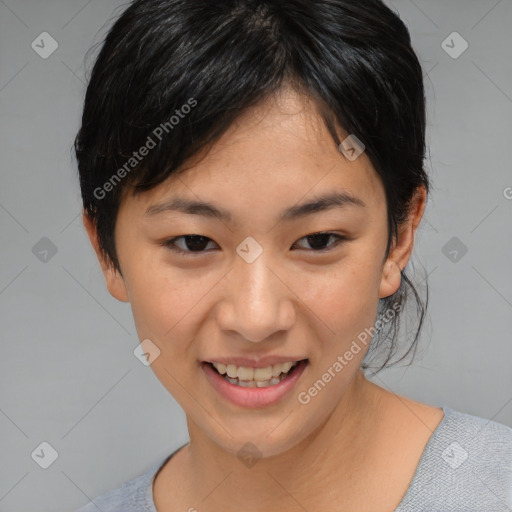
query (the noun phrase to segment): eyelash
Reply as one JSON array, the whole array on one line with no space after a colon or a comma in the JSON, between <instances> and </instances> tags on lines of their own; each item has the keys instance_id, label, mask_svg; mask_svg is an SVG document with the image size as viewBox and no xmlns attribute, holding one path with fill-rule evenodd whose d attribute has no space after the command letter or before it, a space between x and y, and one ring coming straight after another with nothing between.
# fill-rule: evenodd
<instances>
[{"instance_id":1,"label":"eyelash","mask_svg":"<svg viewBox=\"0 0 512 512\"><path fill-rule=\"evenodd\" d=\"M174 244L177 240L191 237L198 238L202 238L209 241L214 241L201 235L192 234L188 235L183 235L163 241L163 245L170 250L179 254L197 256L202 255L209 251L192 251L180 249ZM307 235L298 240L298 241L307 239L312 237L323 236L335 237L337 240L329 246L325 248L316 250L312 248L308 250L317 253L325 253L336 247L342 242L347 240L349 238L330 232L319 232Z\"/></svg>"}]
</instances>

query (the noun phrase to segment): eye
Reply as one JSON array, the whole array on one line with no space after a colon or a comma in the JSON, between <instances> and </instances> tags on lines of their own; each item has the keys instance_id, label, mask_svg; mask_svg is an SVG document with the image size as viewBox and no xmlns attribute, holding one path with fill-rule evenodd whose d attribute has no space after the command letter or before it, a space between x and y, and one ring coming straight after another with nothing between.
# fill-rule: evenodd
<instances>
[{"instance_id":1,"label":"eye","mask_svg":"<svg viewBox=\"0 0 512 512\"><path fill-rule=\"evenodd\" d=\"M163 245L169 249L177 253L188 254L203 254L210 251L205 250L209 242L216 243L204 236L190 234L192 235L183 235L164 241ZM309 245L311 250L315 252L322 252L330 250L347 238L335 233L325 232L319 232L302 238L292 246L292 249L302 241L306 241ZM334 243L328 244L328 240L335 239Z\"/></svg>"},{"instance_id":2,"label":"eye","mask_svg":"<svg viewBox=\"0 0 512 512\"><path fill-rule=\"evenodd\" d=\"M180 253L199 253L210 252L203 249L207 246L208 242L212 242L214 241L205 236L197 235L183 235L164 241L163 244L164 246L175 252ZM178 244L179 241L181 245Z\"/></svg>"},{"instance_id":3,"label":"eye","mask_svg":"<svg viewBox=\"0 0 512 512\"><path fill-rule=\"evenodd\" d=\"M312 234L302 238L294 245L303 240L307 242L310 246L314 252L320 252L327 251L338 245L347 238L334 233L326 232L321 232L319 233ZM338 240L333 243L325 246L332 237Z\"/></svg>"}]
</instances>

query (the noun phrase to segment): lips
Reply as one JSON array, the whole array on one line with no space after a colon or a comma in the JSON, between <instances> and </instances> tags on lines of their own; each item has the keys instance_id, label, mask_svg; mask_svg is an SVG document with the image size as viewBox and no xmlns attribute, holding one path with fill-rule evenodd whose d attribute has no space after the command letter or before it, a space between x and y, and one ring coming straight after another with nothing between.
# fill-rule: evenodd
<instances>
[{"instance_id":1,"label":"lips","mask_svg":"<svg viewBox=\"0 0 512 512\"><path fill-rule=\"evenodd\" d=\"M255 380L232 379L226 375L222 376L212 363L208 362L202 362L201 367L205 374L208 381L219 395L233 404L247 408L262 408L276 403L282 400L290 394L297 381L300 379L308 364L308 359L301 359L288 369L287 373L281 372L278 378L273 377L264 381L260 381L260 385ZM259 368L264 369L268 367L257 366L259 367L246 367L253 371ZM242 376L244 376L244 371L242 368ZM241 367L237 367L237 376L239 368Z\"/></svg>"}]
</instances>

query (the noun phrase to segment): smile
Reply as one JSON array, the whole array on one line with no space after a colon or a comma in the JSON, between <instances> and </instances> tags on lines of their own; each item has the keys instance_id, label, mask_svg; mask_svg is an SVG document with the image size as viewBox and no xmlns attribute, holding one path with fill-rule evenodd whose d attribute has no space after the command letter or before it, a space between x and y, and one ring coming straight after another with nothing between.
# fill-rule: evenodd
<instances>
[{"instance_id":1,"label":"smile","mask_svg":"<svg viewBox=\"0 0 512 512\"><path fill-rule=\"evenodd\" d=\"M226 365L221 363L211 363L217 372L224 377L226 381L232 384L244 387L265 387L272 386L277 384L287 377L288 373L298 364L298 361L274 364L263 368L255 368L244 366L237 366L233 364Z\"/></svg>"},{"instance_id":2,"label":"smile","mask_svg":"<svg viewBox=\"0 0 512 512\"><path fill-rule=\"evenodd\" d=\"M208 381L216 392L225 399L236 405L248 408L255 408L268 406L276 403L288 396L308 365L308 358L303 360L280 363L257 368L246 366L239 366L231 364L204 362L200 365L206 376Z\"/></svg>"}]
</instances>

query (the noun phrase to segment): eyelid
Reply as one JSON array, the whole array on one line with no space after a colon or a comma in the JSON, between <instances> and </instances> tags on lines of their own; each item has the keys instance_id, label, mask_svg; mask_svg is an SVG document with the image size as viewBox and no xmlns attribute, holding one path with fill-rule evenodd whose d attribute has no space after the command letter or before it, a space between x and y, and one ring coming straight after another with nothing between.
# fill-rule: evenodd
<instances>
[{"instance_id":1,"label":"eyelid","mask_svg":"<svg viewBox=\"0 0 512 512\"><path fill-rule=\"evenodd\" d=\"M196 257L209 253L212 250L194 251L183 250L175 245L176 240L188 237L199 237L209 241L206 243L213 242L217 245L215 241L210 238L203 235L195 234L186 234L163 240L161 243L164 247L176 253ZM335 249L338 245L344 241L348 241L350 239L346 235L342 235L338 233L329 231L322 231L311 233L300 238L292 245L292 249L299 242L310 237L325 235L323 236L335 237L337 240L332 244L322 249L301 249L311 253L323 254Z\"/></svg>"},{"instance_id":2,"label":"eyelid","mask_svg":"<svg viewBox=\"0 0 512 512\"><path fill-rule=\"evenodd\" d=\"M303 249L310 253L317 254L323 254L335 249L340 243L349 239L348 237L335 232L327 231L321 231L319 232L315 232L304 236L300 238L294 243L292 247L296 245L300 241L306 239L310 237L324 235L324 236L335 237L337 240L332 244L322 249Z\"/></svg>"},{"instance_id":3,"label":"eyelid","mask_svg":"<svg viewBox=\"0 0 512 512\"><path fill-rule=\"evenodd\" d=\"M197 251L192 251L184 250L180 248L175 245L175 241L179 239L183 239L187 237L200 237L209 241L206 243L213 242L216 244L216 242L210 238L203 235L195 234L187 234L183 235L177 236L170 239L166 239L162 241L162 245L166 248L176 253L180 254L191 255L195 257L203 255L212 251L209 250Z\"/></svg>"}]
</instances>

